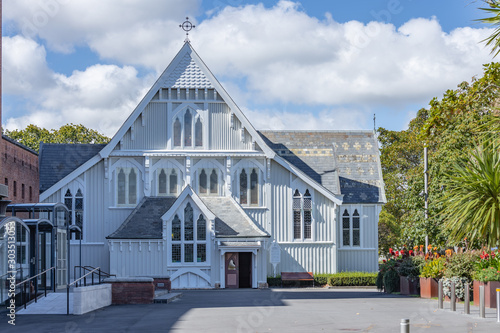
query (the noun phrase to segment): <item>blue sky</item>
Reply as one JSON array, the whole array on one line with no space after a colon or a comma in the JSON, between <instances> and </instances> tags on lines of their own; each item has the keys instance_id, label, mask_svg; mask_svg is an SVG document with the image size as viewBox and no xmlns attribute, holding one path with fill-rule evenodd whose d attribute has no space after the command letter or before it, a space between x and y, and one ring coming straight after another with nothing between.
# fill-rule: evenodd
<instances>
[{"instance_id":1,"label":"blue sky","mask_svg":"<svg viewBox=\"0 0 500 333\"><path fill-rule=\"evenodd\" d=\"M56 128L67 123L81 123L111 137L183 44L184 34L178 26L188 15L197 26L190 34L192 45L257 129L373 129L373 113L377 118L377 126L398 130L406 128L409 120L434 97L438 97L461 82L482 74L482 65L493 60L489 52L480 41L492 31L473 20L485 16L478 8L483 2L470 0L422 0L300 1L186 0L182 1L138 0L121 1L17 0L3 3L3 125L9 129L22 128L31 123L48 128Z\"/></svg>"}]
</instances>

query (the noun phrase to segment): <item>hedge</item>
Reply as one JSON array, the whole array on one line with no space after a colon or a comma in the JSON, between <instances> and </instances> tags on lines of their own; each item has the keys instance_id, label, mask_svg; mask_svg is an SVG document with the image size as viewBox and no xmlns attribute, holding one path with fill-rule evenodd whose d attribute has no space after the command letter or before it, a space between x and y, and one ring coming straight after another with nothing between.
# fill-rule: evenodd
<instances>
[{"instance_id":1,"label":"hedge","mask_svg":"<svg viewBox=\"0 0 500 333\"><path fill-rule=\"evenodd\" d=\"M357 272L340 272L342 273L333 274L328 280L328 284L331 286L375 286L376 284L377 273Z\"/></svg>"},{"instance_id":2,"label":"hedge","mask_svg":"<svg viewBox=\"0 0 500 333\"><path fill-rule=\"evenodd\" d=\"M343 273L331 274L314 274L314 286L321 286L327 285L333 286L375 286L375 284L377 273L355 272L341 272ZM297 287L302 286L312 286L311 281L285 281L282 286L293 286ZM282 285L281 276L277 276L275 277L267 277L267 280L269 287L278 287Z\"/></svg>"}]
</instances>

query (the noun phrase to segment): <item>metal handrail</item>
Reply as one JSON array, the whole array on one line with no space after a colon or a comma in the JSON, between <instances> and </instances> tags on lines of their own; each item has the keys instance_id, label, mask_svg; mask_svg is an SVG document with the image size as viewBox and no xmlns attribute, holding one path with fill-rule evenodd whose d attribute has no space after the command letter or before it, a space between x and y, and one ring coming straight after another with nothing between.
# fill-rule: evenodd
<instances>
[{"instance_id":1,"label":"metal handrail","mask_svg":"<svg viewBox=\"0 0 500 333\"><path fill-rule=\"evenodd\" d=\"M44 274L48 274L46 273L57 268L53 267L52 267L36 275L18 283L15 286L16 288L22 284L24 288L22 296L22 300L25 310L27 305L27 301L25 300L26 292L26 283L31 280L35 279ZM47 278L45 278L44 293L46 298L47 294ZM53 277L52 286L55 292L55 274L53 274ZM37 290L39 288L36 288L35 293L35 303L37 303L37 299L38 295ZM36 287L38 287L38 283L36 281Z\"/></svg>"},{"instance_id":2,"label":"metal handrail","mask_svg":"<svg viewBox=\"0 0 500 333\"><path fill-rule=\"evenodd\" d=\"M38 274L23 281L16 284L16 288L19 284L20 285L41 275L46 273L46 272L51 270L56 268L54 267L52 267Z\"/></svg>"},{"instance_id":3,"label":"metal handrail","mask_svg":"<svg viewBox=\"0 0 500 333\"><path fill-rule=\"evenodd\" d=\"M78 268L81 270L88 271L95 270L96 268L92 266L88 265L84 266L74 266L74 277L76 278L77 275L76 272ZM110 277L112 276L116 277L116 275L115 274L111 274L103 271L100 271L100 276L106 277ZM78 285L75 286L78 287ZM81 271L80 274L81 276ZM100 281L99 282L100 284Z\"/></svg>"},{"instance_id":4,"label":"metal handrail","mask_svg":"<svg viewBox=\"0 0 500 333\"><path fill-rule=\"evenodd\" d=\"M80 280L84 279L84 286L86 286L86 277L89 275L93 276L92 277L92 285L94 285L94 274L98 274L99 278L99 285L101 282L101 276L102 270L101 272L100 267L97 267L92 270L86 274L72 282L67 284L67 315L69 315L69 294L70 286L73 285L79 286L77 284ZM95 272L98 271L98 273ZM106 273L106 274L110 275L107 273Z\"/></svg>"},{"instance_id":5,"label":"metal handrail","mask_svg":"<svg viewBox=\"0 0 500 333\"><path fill-rule=\"evenodd\" d=\"M86 275L87 276L95 272L95 271L99 271L99 275L100 273L100 267L96 268L86 274L78 279L72 282L73 283L68 283L67 287L69 291L69 287L74 284L83 279L86 279ZM92 277L93 279L93 274ZM100 279L99 280L100 282Z\"/></svg>"}]
</instances>

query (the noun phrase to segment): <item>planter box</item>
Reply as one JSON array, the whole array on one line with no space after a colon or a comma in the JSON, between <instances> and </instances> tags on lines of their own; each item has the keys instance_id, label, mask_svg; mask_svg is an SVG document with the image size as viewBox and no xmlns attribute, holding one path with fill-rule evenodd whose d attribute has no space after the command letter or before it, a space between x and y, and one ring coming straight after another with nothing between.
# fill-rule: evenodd
<instances>
[{"instance_id":1,"label":"planter box","mask_svg":"<svg viewBox=\"0 0 500 333\"><path fill-rule=\"evenodd\" d=\"M420 281L420 296L423 298L427 298L438 297L438 280L434 278L422 278L421 276Z\"/></svg>"},{"instance_id":2,"label":"planter box","mask_svg":"<svg viewBox=\"0 0 500 333\"><path fill-rule=\"evenodd\" d=\"M418 295L419 293L419 279L417 278L410 279L410 278L404 276L400 276L400 293L403 295Z\"/></svg>"},{"instance_id":3,"label":"planter box","mask_svg":"<svg viewBox=\"0 0 500 333\"><path fill-rule=\"evenodd\" d=\"M479 286L484 285L485 287L485 307L490 308L496 308L496 289L500 287L500 281L492 281L484 283L485 282L474 281L473 286L473 293L474 305L479 306Z\"/></svg>"}]
</instances>

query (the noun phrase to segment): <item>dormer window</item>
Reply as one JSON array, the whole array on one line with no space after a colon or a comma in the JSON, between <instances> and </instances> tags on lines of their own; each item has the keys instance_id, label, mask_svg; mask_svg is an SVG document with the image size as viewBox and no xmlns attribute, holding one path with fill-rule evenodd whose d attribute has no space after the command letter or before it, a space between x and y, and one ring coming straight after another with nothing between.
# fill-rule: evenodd
<instances>
[{"instance_id":1,"label":"dormer window","mask_svg":"<svg viewBox=\"0 0 500 333\"><path fill-rule=\"evenodd\" d=\"M203 124L201 118L194 110L188 108L183 112L177 114L173 123L173 144L174 148L188 148L203 147Z\"/></svg>"}]
</instances>

